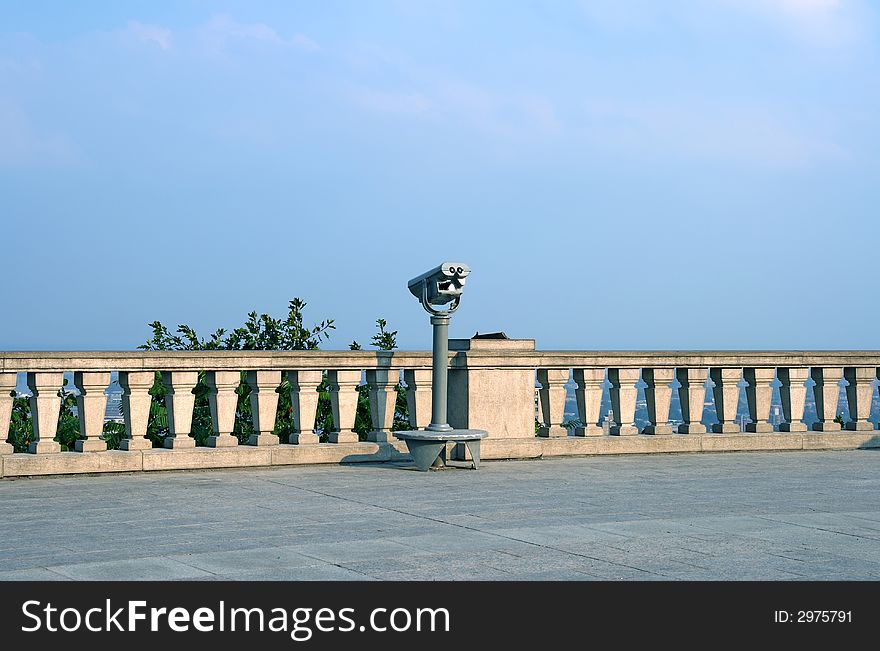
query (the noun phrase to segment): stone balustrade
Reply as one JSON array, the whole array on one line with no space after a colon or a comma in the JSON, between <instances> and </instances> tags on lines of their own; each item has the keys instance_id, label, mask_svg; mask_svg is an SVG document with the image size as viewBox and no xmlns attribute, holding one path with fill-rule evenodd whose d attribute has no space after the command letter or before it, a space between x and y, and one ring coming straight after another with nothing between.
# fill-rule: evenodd
<instances>
[{"instance_id":1,"label":"stone balustrade","mask_svg":"<svg viewBox=\"0 0 880 651\"><path fill-rule=\"evenodd\" d=\"M607 374L614 420L610 433L614 435L656 435L674 433L668 424L674 370L683 423L676 428L679 434L704 434L707 430L703 422L707 391L710 386L718 421L712 428L713 433L741 433L735 422L741 389L746 393L749 423L744 427L748 433L774 433L770 415L774 384L777 380L784 420L779 425L780 432L804 432L809 430L803 421L808 378L812 380L818 420L809 428L814 432L873 431L875 425L868 420L880 373L880 352L829 351L813 353L768 352L738 353L659 352L647 353L601 353L602 360L589 355L590 362L602 365L585 367L585 355L563 352L539 353L542 364L538 371L540 402L544 421L539 436L569 435L556 424L560 417L555 388L564 382L564 366L579 361L579 365L572 366L578 397L578 420L585 424L574 431L577 436L604 434L596 420L603 376ZM640 430L633 425L638 379L644 382L649 424ZM844 377L850 417L846 423L839 423L841 382ZM590 403L580 398L581 392L594 392Z\"/></svg>"},{"instance_id":2,"label":"stone balustrade","mask_svg":"<svg viewBox=\"0 0 880 651\"><path fill-rule=\"evenodd\" d=\"M0 352L0 432L8 432L14 391L20 374L26 374L33 434L27 453L13 453L11 445L0 442L0 477L39 474L372 461L406 458L406 450L391 434L398 387L403 376L411 428L425 428L431 417L431 353L396 351L215 351L181 352ZM764 449L803 449L880 447L880 437L869 419L880 370L880 351L536 351L532 340L473 339L450 341L448 421L455 428L488 430L482 457L492 459L584 454ZM72 373L81 434L72 451L63 451L55 439L64 373ZM101 433L112 371L118 373L125 433L118 450L109 450ZM162 374L168 433L159 449L147 437L155 372ZM199 372L204 372L213 432L204 446L197 446L191 430ZM248 385L254 435L244 444L233 434L241 381ZM321 443L315 427L319 387L326 378L334 427ZM281 441L275 428L280 386L286 376L290 389L292 432ZM373 429L360 437L354 430L360 385L366 383ZM812 391L818 418L808 426L804 421L808 391ZM777 429L771 421L771 402L778 389L782 418ZM601 410L606 394L611 414L610 428L603 428ZM841 388L844 383L849 418L841 424ZM637 423L636 412L643 391L647 422ZM706 426L704 408L712 404L718 422ZM741 396L745 397L745 432L737 422ZM680 406L680 417L672 419L674 396ZM454 448L451 457L465 458L465 450Z\"/></svg>"}]
</instances>

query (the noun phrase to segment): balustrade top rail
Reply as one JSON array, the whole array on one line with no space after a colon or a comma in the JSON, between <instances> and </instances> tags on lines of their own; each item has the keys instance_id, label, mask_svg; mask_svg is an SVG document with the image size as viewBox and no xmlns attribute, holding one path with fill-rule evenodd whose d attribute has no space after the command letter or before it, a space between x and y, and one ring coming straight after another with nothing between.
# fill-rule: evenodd
<instances>
[{"instance_id":1,"label":"balustrade top rail","mask_svg":"<svg viewBox=\"0 0 880 651\"><path fill-rule=\"evenodd\" d=\"M880 350L862 351L827 350L821 351L661 351L537 351L500 353L496 351L468 351L467 366L531 367L552 369L601 367L612 368L671 368L694 367L749 367L880 366ZM456 366L456 360L452 360L452 366Z\"/></svg>"},{"instance_id":2,"label":"balustrade top rail","mask_svg":"<svg viewBox=\"0 0 880 651\"><path fill-rule=\"evenodd\" d=\"M427 351L93 351L73 352L18 351L0 353L0 372L94 370L134 371L149 370L284 370L289 369L308 370L402 368L431 368L431 353ZM554 369L599 367L620 368L745 367L880 366L880 351L829 350L817 351L550 351L491 349L491 350L450 351L450 367L491 368L541 368Z\"/></svg>"},{"instance_id":3,"label":"balustrade top rail","mask_svg":"<svg viewBox=\"0 0 880 651\"><path fill-rule=\"evenodd\" d=\"M0 352L0 371L12 372L31 371L105 370L122 371L164 370L179 371L218 370L307 370L401 368L431 368L431 353L419 351L126 351L47 352L36 351Z\"/></svg>"}]
</instances>

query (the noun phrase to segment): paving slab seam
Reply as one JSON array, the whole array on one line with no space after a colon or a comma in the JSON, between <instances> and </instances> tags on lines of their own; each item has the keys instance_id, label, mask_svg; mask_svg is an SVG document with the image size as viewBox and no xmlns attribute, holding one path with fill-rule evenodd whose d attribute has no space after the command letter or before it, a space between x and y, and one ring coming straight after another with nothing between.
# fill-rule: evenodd
<instances>
[{"instance_id":1,"label":"paving slab seam","mask_svg":"<svg viewBox=\"0 0 880 651\"><path fill-rule=\"evenodd\" d=\"M877 538L869 536L861 536L857 534L852 534L825 528L818 526L806 525L798 523L759 515L755 515L754 517L771 522L774 522L802 528L830 533L837 535L843 535L866 540L871 540L880 542L880 538Z\"/></svg>"},{"instance_id":2,"label":"paving slab seam","mask_svg":"<svg viewBox=\"0 0 880 651\"><path fill-rule=\"evenodd\" d=\"M371 506L375 508L441 524L458 528L488 536L493 536L505 540L522 543L542 549L546 549L577 557L598 561L654 575L665 576L661 574L630 565L558 548L552 546L481 530L476 528L431 517L385 506L378 505L348 497L343 497L313 489L287 484L281 484L289 487L293 486L302 490L352 503ZM401 544L408 546L405 542L400 541Z\"/></svg>"},{"instance_id":3,"label":"paving slab seam","mask_svg":"<svg viewBox=\"0 0 880 651\"><path fill-rule=\"evenodd\" d=\"M306 557L319 561L320 562L314 566L319 567L323 565L327 565L337 567L337 568L349 571L354 572L363 576L368 576L379 580L383 580L381 576L372 575L366 572L362 572L358 570L348 567L346 567L339 562L328 561L315 556L313 556L302 550L301 554Z\"/></svg>"},{"instance_id":4,"label":"paving slab seam","mask_svg":"<svg viewBox=\"0 0 880 651\"><path fill-rule=\"evenodd\" d=\"M205 572L220 579L224 579L228 578L227 575L215 572L205 568L199 567L180 559L179 557L175 557L175 561L181 564L191 568L198 571ZM153 558L166 558L166 556L162 556L142 557L146 559Z\"/></svg>"}]
</instances>

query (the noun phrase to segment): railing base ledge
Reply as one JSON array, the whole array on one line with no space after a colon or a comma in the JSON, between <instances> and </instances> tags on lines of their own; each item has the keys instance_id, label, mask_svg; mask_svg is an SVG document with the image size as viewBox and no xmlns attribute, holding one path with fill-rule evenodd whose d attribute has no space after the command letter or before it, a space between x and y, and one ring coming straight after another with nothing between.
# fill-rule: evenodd
<instances>
[{"instance_id":1,"label":"railing base ledge","mask_svg":"<svg viewBox=\"0 0 880 651\"><path fill-rule=\"evenodd\" d=\"M149 450L88 452L62 452L54 454L37 454L21 453L0 455L0 478L55 475L172 470L182 470L401 461L410 461L404 442L396 441L392 443L361 442L300 445L284 444L269 446L239 446L220 448L201 447L181 449L154 448ZM482 460L529 459L617 454L645 454L701 452L880 449L880 431L854 431L787 433L691 434L575 437L549 438L487 438L482 443ZM450 450L450 458L464 460L466 455L463 449Z\"/></svg>"}]
</instances>

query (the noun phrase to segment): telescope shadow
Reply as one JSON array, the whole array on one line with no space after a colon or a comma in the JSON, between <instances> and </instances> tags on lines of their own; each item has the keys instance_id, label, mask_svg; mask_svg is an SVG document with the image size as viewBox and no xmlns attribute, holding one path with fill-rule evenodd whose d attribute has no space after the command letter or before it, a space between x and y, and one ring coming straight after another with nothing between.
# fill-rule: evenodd
<instances>
[{"instance_id":1,"label":"telescope shadow","mask_svg":"<svg viewBox=\"0 0 880 651\"><path fill-rule=\"evenodd\" d=\"M420 472L409 453L399 451L392 444L380 444L380 449L374 453L368 454L353 454L343 457L339 463L352 467L374 468L379 467L391 470ZM472 469L472 462L468 460L454 460L447 457L446 465L438 468L431 468L431 471L465 469Z\"/></svg>"}]
</instances>

